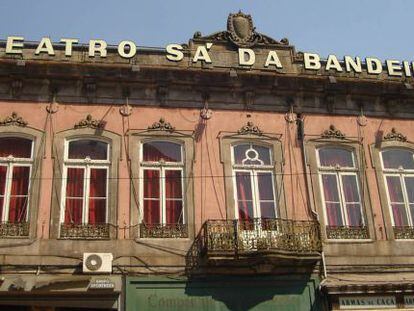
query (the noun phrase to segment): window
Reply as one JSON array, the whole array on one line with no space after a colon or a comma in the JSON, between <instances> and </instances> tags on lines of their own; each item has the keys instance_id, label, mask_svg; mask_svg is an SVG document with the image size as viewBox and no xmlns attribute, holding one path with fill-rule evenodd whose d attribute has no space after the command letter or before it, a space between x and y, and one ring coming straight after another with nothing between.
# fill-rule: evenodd
<instances>
[{"instance_id":1,"label":"window","mask_svg":"<svg viewBox=\"0 0 414 311\"><path fill-rule=\"evenodd\" d=\"M353 151L337 146L328 146L317 149L319 178L326 222L328 237L336 238L339 230L349 228L360 228L365 227L365 222L362 210L362 203L358 173L358 169Z\"/></svg>"},{"instance_id":2,"label":"window","mask_svg":"<svg viewBox=\"0 0 414 311\"><path fill-rule=\"evenodd\" d=\"M65 151L65 157L62 188L61 237L81 238L109 238L108 219L108 182L110 161L109 160L109 147L108 143L102 141L89 139L79 139L67 141Z\"/></svg>"},{"instance_id":3,"label":"window","mask_svg":"<svg viewBox=\"0 0 414 311\"><path fill-rule=\"evenodd\" d=\"M256 218L261 219L270 219L276 217L275 182L273 172L273 168L272 157L270 148L250 143L241 143L232 147L233 169L236 209L236 218L243 221L250 221Z\"/></svg>"},{"instance_id":4,"label":"window","mask_svg":"<svg viewBox=\"0 0 414 311\"><path fill-rule=\"evenodd\" d=\"M30 185L30 181L33 162L33 142L29 139L14 137L2 137L0 140L0 215L2 223L19 224L28 223L28 218Z\"/></svg>"},{"instance_id":5,"label":"window","mask_svg":"<svg viewBox=\"0 0 414 311\"><path fill-rule=\"evenodd\" d=\"M159 230L160 237L184 237L186 234L185 226L184 189L184 184L183 180L184 172L183 146L178 143L167 141L149 141L142 144L141 177L142 181L141 185L142 193L141 229L140 233L141 237L157 237L150 232L153 230ZM162 233L163 229L170 232L175 231L175 233L169 236Z\"/></svg>"},{"instance_id":6,"label":"window","mask_svg":"<svg viewBox=\"0 0 414 311\"><path fill-rule=\"evenodd\" d=\"M414 155L412 151L405 149L386 149L381 152L382 167L384 180L386 187L388 202L392 217L392 225L396 228L407 227L414 227Z\"/></svg>"}]
</instances>

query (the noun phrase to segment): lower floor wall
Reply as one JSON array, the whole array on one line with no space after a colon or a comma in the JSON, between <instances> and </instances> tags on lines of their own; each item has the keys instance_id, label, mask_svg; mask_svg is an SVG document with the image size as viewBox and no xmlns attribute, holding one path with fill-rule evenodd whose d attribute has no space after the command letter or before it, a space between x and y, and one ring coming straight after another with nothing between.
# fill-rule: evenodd
<instances>
[{"instance_id":1,"label":"lower floor wall","mask_svg":"<svg viewBox=\"0 0 414 311\"><path fill-rule=\"evenodd\" d=\"M190 279L185 277L151 276L144 276L140 277L126 277L126 294L125 299L126 311L157 310L236 310L267 310L290 311L325 310L319 292L319 277L311 277L307 278L287 276L258 277L247 276L241 277L229 276L197 278Z\"/></svg>"}]
</instances>

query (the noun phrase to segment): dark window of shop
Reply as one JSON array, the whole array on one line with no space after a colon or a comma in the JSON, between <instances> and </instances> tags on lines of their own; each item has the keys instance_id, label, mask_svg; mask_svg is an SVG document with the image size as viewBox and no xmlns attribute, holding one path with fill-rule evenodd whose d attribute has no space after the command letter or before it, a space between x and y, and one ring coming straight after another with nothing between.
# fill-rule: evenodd
<instances>
[{"instance_id":1,"label":"dark window of shop","mask_svg":"<svg viewBox=\"0 0 414 311\"><path fill-rule=\"evenodd\" d=\"M30 180L33 162L33 144L32 140L18 137L4 137L0 139L0 212L2 232L2 236L27 236L29 233L29 226L28 222L29 212L29 206Z\"/></svg>"}]
</instances>

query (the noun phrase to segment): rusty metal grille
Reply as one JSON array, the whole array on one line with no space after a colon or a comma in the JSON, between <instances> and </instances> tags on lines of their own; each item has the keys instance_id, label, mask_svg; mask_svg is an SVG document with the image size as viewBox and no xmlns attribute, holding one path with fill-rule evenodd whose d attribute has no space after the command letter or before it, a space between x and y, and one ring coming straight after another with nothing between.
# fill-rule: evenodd
<instances>
[{"instance_id":1,"label":"rusty metal grille","mask_svg":"<svg viewBox=\"0 0 414 311\"><path fill-rule=\"evenodd\" d=\"M63 239L110 239L109 224L61 224L60 233L60 238Z\"/></svg>"},{"instance_id":2,"label":"rusty metal grille","mask_svg":"<svg viewBox=\"0 0 414 311\"><path fill-rule=\"evenodd\" d=\"M369 236L368 227L364 226L353 227L347 226L327 226L326 229L326 234L328 239L369 239Z\"/></svg>"},{"instance_id":3,"label":"rusty metal grille","mask_svg":"<svg viewBox=\"0 0 414 311\"><path fill-rule=\"evenodd\" d=\"M177 223L173 224L139 224L139 237L142 238L188 238L188 228L187 224L182 224Z\"/></svg>"},{"instance_id":4,"label":"rusty metal grille","mask_svg":"<svg viewBox=\"0 0 414 311\"><path fill-rule=\"evenodd\" d=\"M0 237L2 238L17 237L25 237L29 236L29 222L21 222L17 223L7 222L1 222L0 225Z\"/></svg>"}]
</instances>

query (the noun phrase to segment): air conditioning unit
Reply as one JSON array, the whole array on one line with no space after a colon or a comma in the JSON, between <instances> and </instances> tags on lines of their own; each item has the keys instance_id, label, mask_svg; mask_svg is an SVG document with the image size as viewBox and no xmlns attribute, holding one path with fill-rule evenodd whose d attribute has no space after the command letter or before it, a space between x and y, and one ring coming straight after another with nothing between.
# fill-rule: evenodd
<instances>
[{"instance_id":1,"label":"air conditioning unit","mask_svg":"<svg viewBox=\"0 0 414 311\"><path fill-rule=\"evenodd\" d=\"M111 273L112 271L112 263L113 257L112 253L84 253L83 256L83 273Z\"/></svg>"}]
</instances>

